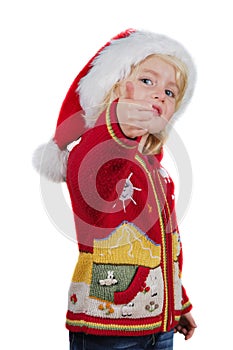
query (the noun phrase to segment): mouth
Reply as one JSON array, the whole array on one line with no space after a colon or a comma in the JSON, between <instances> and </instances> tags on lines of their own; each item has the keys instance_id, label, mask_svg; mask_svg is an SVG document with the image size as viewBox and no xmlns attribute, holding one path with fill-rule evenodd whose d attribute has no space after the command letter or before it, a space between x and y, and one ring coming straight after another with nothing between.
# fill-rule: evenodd
<instances>
[{"instance_id":1,"label":"mouth","mask_svg":"<svg viewBox=\"0 0 233 350\"><path fill-rule=\"evenodd\" d=\"M161 116L162 113L162 109L158 106L156 105L152 105L152 107L156 116Z\"/></svg>"}]
</instances>

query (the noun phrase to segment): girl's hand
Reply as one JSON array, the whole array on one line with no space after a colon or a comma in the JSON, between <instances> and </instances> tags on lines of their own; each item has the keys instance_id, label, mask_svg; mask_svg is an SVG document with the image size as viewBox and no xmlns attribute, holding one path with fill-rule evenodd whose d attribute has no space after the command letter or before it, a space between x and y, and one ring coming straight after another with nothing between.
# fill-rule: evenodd
<instances>
[{"instance_id":1,"label":"girl's hand","mask_svg":"<svg viewBox=\"0 0 233 350\"><path fill-rule=\"evenodd\" d=\"M185 336L185 340L187 340L191 338L193 336L195 329L197 326L190 312L186 313L187 314L182 315L177 326L175 328L175 333L178 332L184 335Z\"/></svg>"},{"instance_id":2,"label":"girl's hand","mask_svg":"<svg viewBox=\"0 0 233 350\"><path fill-rule=\"evenodd\" d=\"M142 136L148 134L155 134L159 132L165 128L166 122L161 116L157 116L152 104L148 102L141 100L134 99L134 84L129 80L126 84L126 91L125 96L119 98L117 106L117 115L119 124L124 134L128 137L132 138Z\"/></svg>"}]
</instances>

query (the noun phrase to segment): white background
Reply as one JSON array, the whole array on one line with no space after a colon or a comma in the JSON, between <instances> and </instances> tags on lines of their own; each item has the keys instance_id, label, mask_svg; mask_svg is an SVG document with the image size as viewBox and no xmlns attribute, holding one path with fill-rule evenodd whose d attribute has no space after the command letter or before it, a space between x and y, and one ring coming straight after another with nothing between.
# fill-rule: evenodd
<instances>
[{"instance_id":1,"label":"white background","mask_svg":"<svg viewBox=\"0 0 233 350\"><path fill-rule=\"evenodd\" d=\"M186 343L181 335L176 335L174 349L206 349L231 347L232 293L232 211L231 207L232 193L232 116L233 71L232 28L232 10L230 1L149 1L117 1L31 0L9 1L1 2L0 9L1 60L0 71L1 129L1 202L0 285L1 349L68 349L68 331L64 328L68 288L77 257L76 245L59 232L46 213L40 194L40 178L31 165L32 153L38 145L49 140L54 131L60 106L71 83L78 72L101 46L118 32L130 27L166 34L182 42L194 57L198 72L198 78L194 97L186 112L176 124L176 129L182 139L191 160L193 177L192 196L188 209L180 224L184 253L184 284L194 305L193 314L198 325L195 336ZM175 169L171 163L170 173L177 177Z\"/></svg>"}]
</instances>

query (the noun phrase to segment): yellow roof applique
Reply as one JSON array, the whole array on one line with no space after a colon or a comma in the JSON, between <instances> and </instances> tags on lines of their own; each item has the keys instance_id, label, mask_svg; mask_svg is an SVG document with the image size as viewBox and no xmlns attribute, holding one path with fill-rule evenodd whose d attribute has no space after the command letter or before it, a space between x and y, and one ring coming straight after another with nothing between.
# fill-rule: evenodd
<instances>
[{"instance_id":1,"label":"yellow roof applique","mask_svg":"<svg viewBox=\"0 0 233 350\"><path fill-rule=\"evenodd\" d=\"M161 246L153 242L149 237L133 224L128 222L124 222L114 230L107 238L101 239L95 239L94 242L93 260L95 263L99 263L126 264L130 264L154 268L160 265L161 255Z\"/></svg>"}]
</instances>

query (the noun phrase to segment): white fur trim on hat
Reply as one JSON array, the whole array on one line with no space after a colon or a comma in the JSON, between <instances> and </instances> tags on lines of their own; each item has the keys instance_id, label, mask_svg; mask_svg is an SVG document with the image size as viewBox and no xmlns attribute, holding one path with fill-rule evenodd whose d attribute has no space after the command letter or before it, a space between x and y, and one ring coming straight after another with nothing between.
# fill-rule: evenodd
<instances>
[{"instance_id":1,"label":"white fur trim on hat","mask_svg":"<svg viewBox=\"0 0 233 350\"><path fill-rule=\"evenodd\" d=\"M66 177L67 162L68 154L69 154L68 150L60 150L54 140L50 140L48 143L40 146L34 152L32 161L35 168L40 174L44 176L48 179L54 182L61 182L65 181Z\"/></svg>"},{"instance_id":2,"label":"white fur trim on hat","mask_svg":"<svg viewBox=\"0 0 233 350\"><path fill-rule=\"evenodd\" d=\"M80 103L85 113L86 123L90 128L95 123L91 117L98 114L99 107L103 102L106 95L114 85L118 81L126 77L130 72L132 66L137 64L151 54L164 54L174 56L181 60L187 66L188 72L188 86L179 109L174 115L173 119L184 111L192 95L196 79L196 70L192 58L184 47L178 42L166 36L145 31L135 31L126 37L114 40L100 52L93 62L92 67L86 76L81 79L77 88L80 98Z\"/></svg>"}]
</instances>

